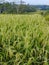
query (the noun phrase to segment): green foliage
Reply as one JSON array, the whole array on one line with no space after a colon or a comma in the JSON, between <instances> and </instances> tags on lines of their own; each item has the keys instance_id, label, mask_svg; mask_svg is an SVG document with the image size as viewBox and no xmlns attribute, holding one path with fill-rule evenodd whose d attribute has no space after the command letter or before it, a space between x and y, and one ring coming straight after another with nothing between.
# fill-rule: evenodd
<instances>
[{"instance_id":1,"label":"green foliage","mask_svg":"<svg viewBox=\"0 0 49 65\"><path fill-rule=\"evenodd\" d=\"M14 3L7 3L9 2L1 4L0 5L0 13L4 13L5 14L6 13L11 14L11 13L15 14L18 13L19 14L29 12L35 12L36 11L36 7L35 9L34 7L30 5L20 4L19 5Z\"/></svg>"},{"instance_id":2,"label":"green foliage","mask_svg":"<svg viewBox=\"0 0 49 65\"><path fill-rule=\"evenodd\" d=\"M45 13L44 18L45 16L46 21L48 21L49 21L49 11L48 9ZM49 22L48 22L48 23L49 23Z\"/></svg>"},{"instance_id":3,"label":"green foliage","mask_svg":"<svg viewBox=\"0 0 49 65\"><path fill-rule=\"evenodd\" d=\"M35 14L33 15L14 15L10 14L12 15L8 14L4 14L6 15L0 15L0 65L49 65L49 26L48 26L46 21L45 21L44 17L43 17L40 15Z\"/></svg>"},{"instance_id":4,"label":"green foliage","mask_svg":"<svg viewBox=\"0 0 49 65\"><path fill-rule=\"evenodd\" d=\"M49 21L49 15L45 15L46 22L47 21Z\"/></svg>"}]
</instances>

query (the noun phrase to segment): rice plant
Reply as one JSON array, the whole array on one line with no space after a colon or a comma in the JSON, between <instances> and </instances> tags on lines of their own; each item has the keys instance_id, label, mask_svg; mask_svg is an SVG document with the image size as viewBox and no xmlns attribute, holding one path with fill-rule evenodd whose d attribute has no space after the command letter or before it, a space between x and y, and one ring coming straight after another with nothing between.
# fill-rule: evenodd
<instances>
[{"instance_id":1,"label":"rice plant","mask_svg":"<svg viewBox=\"0 0 49 65\"><path fill-rule=\"evenodd\" d=\"M1 14L0 17L0 65L49 65L49 27L44 17L38 14L30 15L16 15L12 14L14 15L10 14L3 14L5 15Z\"/></svg>"}]
</instances>

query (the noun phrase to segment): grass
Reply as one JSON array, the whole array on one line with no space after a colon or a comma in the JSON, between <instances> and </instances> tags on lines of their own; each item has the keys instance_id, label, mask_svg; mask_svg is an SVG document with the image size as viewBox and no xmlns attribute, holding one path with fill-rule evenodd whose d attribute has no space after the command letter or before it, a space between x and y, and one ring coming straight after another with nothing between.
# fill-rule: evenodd
<instances>
[{"instance_id":1,"label":"grass","mask_svg":"<svg viewBox=\"0 0 49 65\"><path fill-rule=\"evenodd\" d=\"M44 17L38 14L30 15L14 15L10 14L12 15L8 14L3 14L5 15L1 14L0 17L0 65L49 65L49 27Z\"/></svg>"},{"instance_id":2,"label":"grass","mask_svg":"<svg viewBox=\"0 0 49 65\"><path fill-rule=\"evenodd\" d=\"M47 21L49 21L49 14L45 15L46 22Z\"/></svg>"}]
</instances>

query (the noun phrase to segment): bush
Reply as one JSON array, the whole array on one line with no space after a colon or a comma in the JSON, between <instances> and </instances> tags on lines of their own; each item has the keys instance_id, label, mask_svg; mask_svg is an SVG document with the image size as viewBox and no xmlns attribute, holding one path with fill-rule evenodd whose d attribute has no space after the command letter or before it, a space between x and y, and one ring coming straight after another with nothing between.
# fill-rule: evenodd
<instances>
[{"instance_id":1,"label":"bush","mask_svg":"<svg viewBox=\"0 0 49 65\"><path fill-rule=\"evenodd\" d=\"M49 21L49 15L46 15L45 17L46 21Z\"/></svg>"}]
</instances>

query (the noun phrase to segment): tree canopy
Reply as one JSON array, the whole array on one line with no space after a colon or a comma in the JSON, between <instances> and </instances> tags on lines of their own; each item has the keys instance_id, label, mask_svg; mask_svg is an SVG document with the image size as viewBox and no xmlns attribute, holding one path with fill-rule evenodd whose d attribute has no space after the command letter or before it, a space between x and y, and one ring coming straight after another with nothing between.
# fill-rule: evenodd
<instances>
[{"instance_id":1,"label":"tree canopy","mask_svg":"<svg viewBox=\"0 0 49 65\"><path fill-rule=\"evenodd\" d=\"M30 5L23 4L22 2L19 4L15 4L14 2L12 3L7 2L5 3L0 4L0 13L21 13L32 12L36 11L36 8L35 8Z\"/></svg>"}]
</instances>

